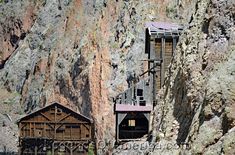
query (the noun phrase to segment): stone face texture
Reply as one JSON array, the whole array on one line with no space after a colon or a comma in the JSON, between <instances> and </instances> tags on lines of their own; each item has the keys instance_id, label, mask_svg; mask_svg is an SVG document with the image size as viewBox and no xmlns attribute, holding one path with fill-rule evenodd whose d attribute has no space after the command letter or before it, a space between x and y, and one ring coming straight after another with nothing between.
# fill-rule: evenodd
<instances>
[{"instance_id":1,"label":"stone face texture","mask_svg":"<svg viewBox=\"0 0 235 155\"><path fill-rule=\"evenodd\" d=\"M141 59L146 57L144 53L144 22L149 21L164 21L186 23L187 27L180 39L175 56L168 70L165 87L158 94L158 104L154 113L153 134L153 141L160 137L161 144L187 142L191 145L191 150L157 150L162 154L234 154L234 115L235 105L234 62L235 39L234 16L235 5L233 0L184 0L167 0L163 1L149 0L136 1L132 0L96 0L92 1L82 0L62 0L14 1L10 0L0 3L0 94L1 116L0 114L1 135L10 137L7 143L0 141L0 151L4 149L4 145L10 151L17 151L17 128L14 122L21 116L53 101L60 102L75 109L94 120L97 140L106 139L113 139L115 130L112 98L127 88L127 79L135 74L137 75L143 72ZM11 121L6 114L10 115Z\"/></svg>"},{"instance_id":2,"label":"stone face texture","mask_svg":"<svg viewBox=\"0 0 235 155\"><path fill-rule=\"evenodd\" d=\"M196 5L196 10L192 17L188 27L184 32L179 41L174 59L173 59L165 80L165 85L158 95L158 104L155 108L153 125L155 130L153 132L153 142L157 140L157 135L164 133L164 137L159 139L162 141L166 139L170 142L179 144L186 143L190 144L190 149L186 150L176 150L175 154L231 154L235 154L234 121L234 105L235 107L234 92L235 88L234 86L235 78L234 74L235 68L234 60L235 48L234 34L235 34L234 12L235 8L235 2L231 0L226 1L218 0L199 0ZM165 155L167 150L163 151L161 153ZM155 153L160 153L157 149Z\"/></svg>"},{"instance_id":3,"label":"stone face texture","mask_svg":"<svg viewBox=\"0 0 235 155\"><path fill-rule=\"evenodd\" d=\"M112 98L127 88L127 79L135 74L137 75L143 72L140 59L144 59L144 42L145 36L144 23L148 21L154 21L158 20L182 22L183 23L190 20L190 11L195 9L194 4L196 0L180 2L176 0L167 0L163 2L152 0L142 0L138 1L130 0L119 1L109 0L96 0L92 1L84 0L51 0L21 1L5 0L0 2L0 82L1 92L6 95L0 101L2 108L1 115L2 121L6 119L4 114L9 114L13 119L9 125L5 126L6 130L12 131L17 128L14 122L21 116L47 104L54 101L60 102L75 109L94 120L96 136L97 140L106 139L113 139L115 130ZM8 151L17 151L17 131L12 132L3 132L12 137L9 144L0 142L0 151L6 147ZM15 109L12 107L18 107L18 109L12 110L5 109Z\"/></svg>"}]
</instances>

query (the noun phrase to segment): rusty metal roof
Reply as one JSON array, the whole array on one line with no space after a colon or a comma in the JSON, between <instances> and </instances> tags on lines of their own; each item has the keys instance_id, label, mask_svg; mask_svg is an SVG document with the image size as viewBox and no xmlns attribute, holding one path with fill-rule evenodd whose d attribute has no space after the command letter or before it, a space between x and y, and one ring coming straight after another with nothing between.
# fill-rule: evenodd
<instances>
[{"instance_id":1,"label":"rusty metal roof","mask_svg":"<svg viewBox=\"0 0 235 155\"><path fill-rule=\"evenodd\" d=\"M153 107L150 105L142 106L123 104L116 104L115 109L115 111L124 112L135 112L133 111L140 112L149 112L151 111Z\"/></svg>"}]
</instances>

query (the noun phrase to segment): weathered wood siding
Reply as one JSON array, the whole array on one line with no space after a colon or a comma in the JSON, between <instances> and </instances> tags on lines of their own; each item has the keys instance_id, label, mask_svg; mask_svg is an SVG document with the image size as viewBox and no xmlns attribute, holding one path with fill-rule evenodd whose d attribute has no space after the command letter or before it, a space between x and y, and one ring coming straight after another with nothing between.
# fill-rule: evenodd
<instances>
[{"instance_id":1,"label":"weathered wood siding","mask_svg":"<svg viewBox=\"0 0 235 155\"><path fill-rule=\"evenodd\" d=\"M49 107L41 111L39 111L27 117L19 122L20 132L20 137L23 138L44 138L60 140L84 140L91 139L91 127L92 129L91 123L86 121L83 117L81 117L75 113L62 107L63 106L57 106L53 107Z\"/></svg>"}]
</instances>

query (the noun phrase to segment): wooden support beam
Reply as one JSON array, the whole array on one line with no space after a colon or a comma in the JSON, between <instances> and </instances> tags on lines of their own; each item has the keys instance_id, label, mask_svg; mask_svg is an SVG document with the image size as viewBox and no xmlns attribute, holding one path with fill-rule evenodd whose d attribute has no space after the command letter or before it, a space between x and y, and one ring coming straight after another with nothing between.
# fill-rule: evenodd
<instances>
[{"instance_id":1,"label":"wooden support beam","mask_svg":"<svg viewBox=\"0 0 235 155\"><path fill-rule=\"evenodd\" d=\"M165 37L161 38L161 57L162 61L161 66L161 74L160 72L161 77L160 84L161 86L159 87L162 87L164 83L165 68L165 59L164 61L165 57L165 38L163 38Z\"/></svg>"},{"instance_id":2,"label":"wooden support beam","mask_svg":"<svg viewBox=\"0 0 235 155\"><path fill-rule=\"evenodd\" d=\"M150 38L149 31L146 27L145 36L145 43L146 41L145 46L145 53L149 55L150 47Z\"/></svg>"},{"instance_id":3,"label":"wooden support beam","mask_svg":"<svg viewBox=\"0 0 235 155\"><path fill-rule=\"evenodd\" d=\"M52 120L45 115L46 114L40 113L40 115L41 115L49 121L50 121Z\"/></svg>"},{"instance_id":4,"label":"wooden support beam","mask_svg":"<svg viewBox=\"0 0 235 155\"><path fill-rule=\"evenodd\" d=\"M70 150L70 155L73 155L73 149L71 145Z\"/></svg>"},{"instance_id":5,"label":"wooden support beam","mask_svg":"<svg viewBox=\"0 0 235 155\"><path fill-rule=\"evenodd\" d=\"M162 61L162 59L157 58L155 59L143 59L139 61L146 61L158 63L160 64Z\"/></svg>"},{"instance_id":6,"label":"wooden support beam","mask_svg":"<svg viewBox=\"0 0 235 155\"><path fill-rule=\"evenodd\" d=\"M54 120L56 122L57 108L57 106L55 106ZM56 139L56 124L54 124L54 139Z\"/></svg>"},{"instance_id":7,"label":"wooden support beam","mask_svg":"<svg viewBox=\"0 0 235 155\"><path fill-rule=\"evenodd\" d=\"M85 125L87 124L82 124L88 131L89 129L90 128Z\"/></svg>"},{"instance_id":8,"label":"wooden support beam","mask_svg":"<svg viewBox=\"0 0 235 155\"><path fill-rule=\"evenodd\" d=\"M37 148L38 150L37 146L37 144L34 148L34 155L37 155Z\"/></svg>"},{"instance_id":9,"label":"wooden support beam","mask_svg":"<svg viewBox=\"0 0 235 155\"><path fill-rule=\"evenodd\" d=\"M118 120L119 116L118 118L118 112L116 115L116 139L118 142L119 138L119 125Z\"/></svg>"},{"instance_id":10,"label":"wooden support beam","mask_svg":"<svg viewBox=\"0 0 235 155\"><path fill-rule=\"evenodd\" d=\"M71 115L71 113L68 114L59 120L57 123L62 121Z\"/></svg>"},{"instance_id":11,"label":"wooden support beam","mask_svg":"<svg viewBox=\"0 0 235 155\"><path fill-rule=\"evenodd\" d=\"M54 126L49 123L46 124L52 129L54 129Z\"/></svg>"},{"instance_id":12,"label":"wooden support beam","mask_svg":"<svg viewBox=\"0 0 235 155\"><path fill-rule=\"evenodd\" d=\"M21 130L28 124L26 123L20 123L20 125L19 129Z\"/></svg>"},{"instance_id":13,"label":"wooden support beam","mask_svg":"<svg viewBox=\"0 0 235 155\"><path fill-rule=\"evenodd\" d=\"M62 134L62 138L64 141L64 136L65 136L64 133L65 135L65 131L64 130Z\"/></svg>"},{"instance_id":14,"label":"wooden support beam","mask_svg":"<svg viewBox=\"0 0 235 155\"><path fill-rule=\"evenodd\" d=\"M72 126L70 126L70 137L72 140Z\"/></svg>"},{"instance_id":15,"label":"wooden support beam","mask_svg":"<svg viewBox=\"0 0 235 155\"><path fill-rule=\"evenodd\" d=\"M158 66L160 65L157 64L151 67L151 68L139 75L140 77L147 73L151 73L149 72L153 71L153 69L154 69Z\"/></svg>"},{"instance_id":16,"label":"wooden support beam","mask_svg":"<svg viewBox=\"0 0 235 155\"><path fill-rule=\"evenodd\" d=\"M81 145L78 143L77 142L75 146L74 146L72 150L73 150L73 152Z\"/></svg>"},{"instance_id":17,"label":"wooden support beam","mask_svg":"<svg viewBox=\"0 0 235 155\"><path fill-rule=\"evenodd\" d=\"M33 136L35 136L35 131L36 129L35 124L34 122L33 131Z\"/></svg>"},{"instance_id":18,"label":"wooden support beam","mask_svg":"<svg viewBox=\"0 0 235 155\"><path fill-rule=\"evenodd\" d=\"M63 126L65 124L60 124L57 128L56 126L56 130Z\"/></svg>"},{"instance_id":19,"label":"wooden support beam","mask_svg":"<svg viewBox=\"0 0 235 155\"><path fill-rule=\"evenodd\" d=\"M31 133L32 123L29 124L30 130L30 135L29 133L30 138L32 135L31 136L32 131Z\"/></svg>"},{"instance_id":20,"label":"wooden support beam","mask_svg":"<svg viewBox=\"0 0 235 155\"><path fill-rule=\"evenodd\" d=\"M153 95L152 93L153 97L152 95L153 99L152 97L153 103L153 107L155 107L156 103L156 72L154 68L152 73L153 75L153 89L152 91Z\"/></svg>"},{"instance_id":21,"label":"wooden support beam","mask_svg":"<svg viewBox=\"0 0 235 155\"><path fill-rule=\"evenodd\" d=\"M173 42L172 51L173 53L172 54L174 55L174 52L176 48L177 40L176 39L178 38L174 37L173 38Z\"/></svg>"},{"instance_id":22,"label":"wooden support beam","mask_svg":"<svg viewBox=\"0 0 235 155\"><path fill-rule=\"evenodd\" d=\"M91 126L89 126L89 138L91 138L92 131L91 130ZM81 130L80 129L80 131L81 131Z\"/></svg>"},{"instance_id":23,"label":"wooden support beam","mask_svg":"<svg viewBox=\"0 0 235 155\"><path fill-rule=\"evenodd\" d=\"M79 139L81 139L82 135L81 126L79 132L80 136Z\"/></svg>"},{"instance_id":24,"label":"wooden support beam","mask_svg":"<svg viewBox=\"0 0 235 155\"><path fill-rule=\"evenodd\" d=\"M55 145L53 141L52 146L52 155L54 155L54 150L55 152L54 148L55 146L53 145Z\"/></svg>"},{"instance_id":25,"label":"wooden support beam","mask_svg":"<svg viewBox=\"0 0 235 155\"><path fill-rule=\"evenodd\" d=\"M69 122L58 122L50 121L52 122L38 121L22 121L22 123L37 123L35 124L40 123L45 123L58 124L65 124L63 123L68 124L69 124L73 123L71 124L76 123L74 124L78 123L87 124L89 124L89 122L75 121L77 122L74 121L72 122L73 121Z\"/></svg>"}]
</instances>

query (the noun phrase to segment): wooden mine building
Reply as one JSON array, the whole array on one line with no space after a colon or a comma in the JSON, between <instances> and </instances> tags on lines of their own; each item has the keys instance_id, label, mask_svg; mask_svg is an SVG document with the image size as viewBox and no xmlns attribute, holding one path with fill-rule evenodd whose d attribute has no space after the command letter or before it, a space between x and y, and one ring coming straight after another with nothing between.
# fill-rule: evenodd
<instances>
[{"instance_id":1,"label":"wooden mine building","mask_svg":"<svg viewBox=\"0 0 235 155\"><path fill-rule=\"evenodd\" d=\"M127 141L135 139L138 139L149 133L150 127L150 114L153 108L156 103L156 94L159 89L164 85L164 76L170 63L179 38L179 36L182 30L182 27L176 24L167 23L159 22L150 22L146 24L146 29L145 50L146 58L143 60L146 67L144 72L131 82L132 83L127 90L117 96L114 101L115 103L114 109L116 117L116 141Z\"/></svg>"},{"instance_id":2,"label":"wooden mine building","mask_svg":"<svg viewBox=\"0 0 235 155\"><path fill-rule=\"evenodd\" d=\"M50 154L55 155L60 154L67 155L65 154L72 155L87 154L87 151L89 143L92 142L92 121L88 118L60 104L55 102L22 118L18 121L19 131L19 150L20 154L25 155L27 154L32 155L43 155Z\"/></svg>"}]
</instances>

